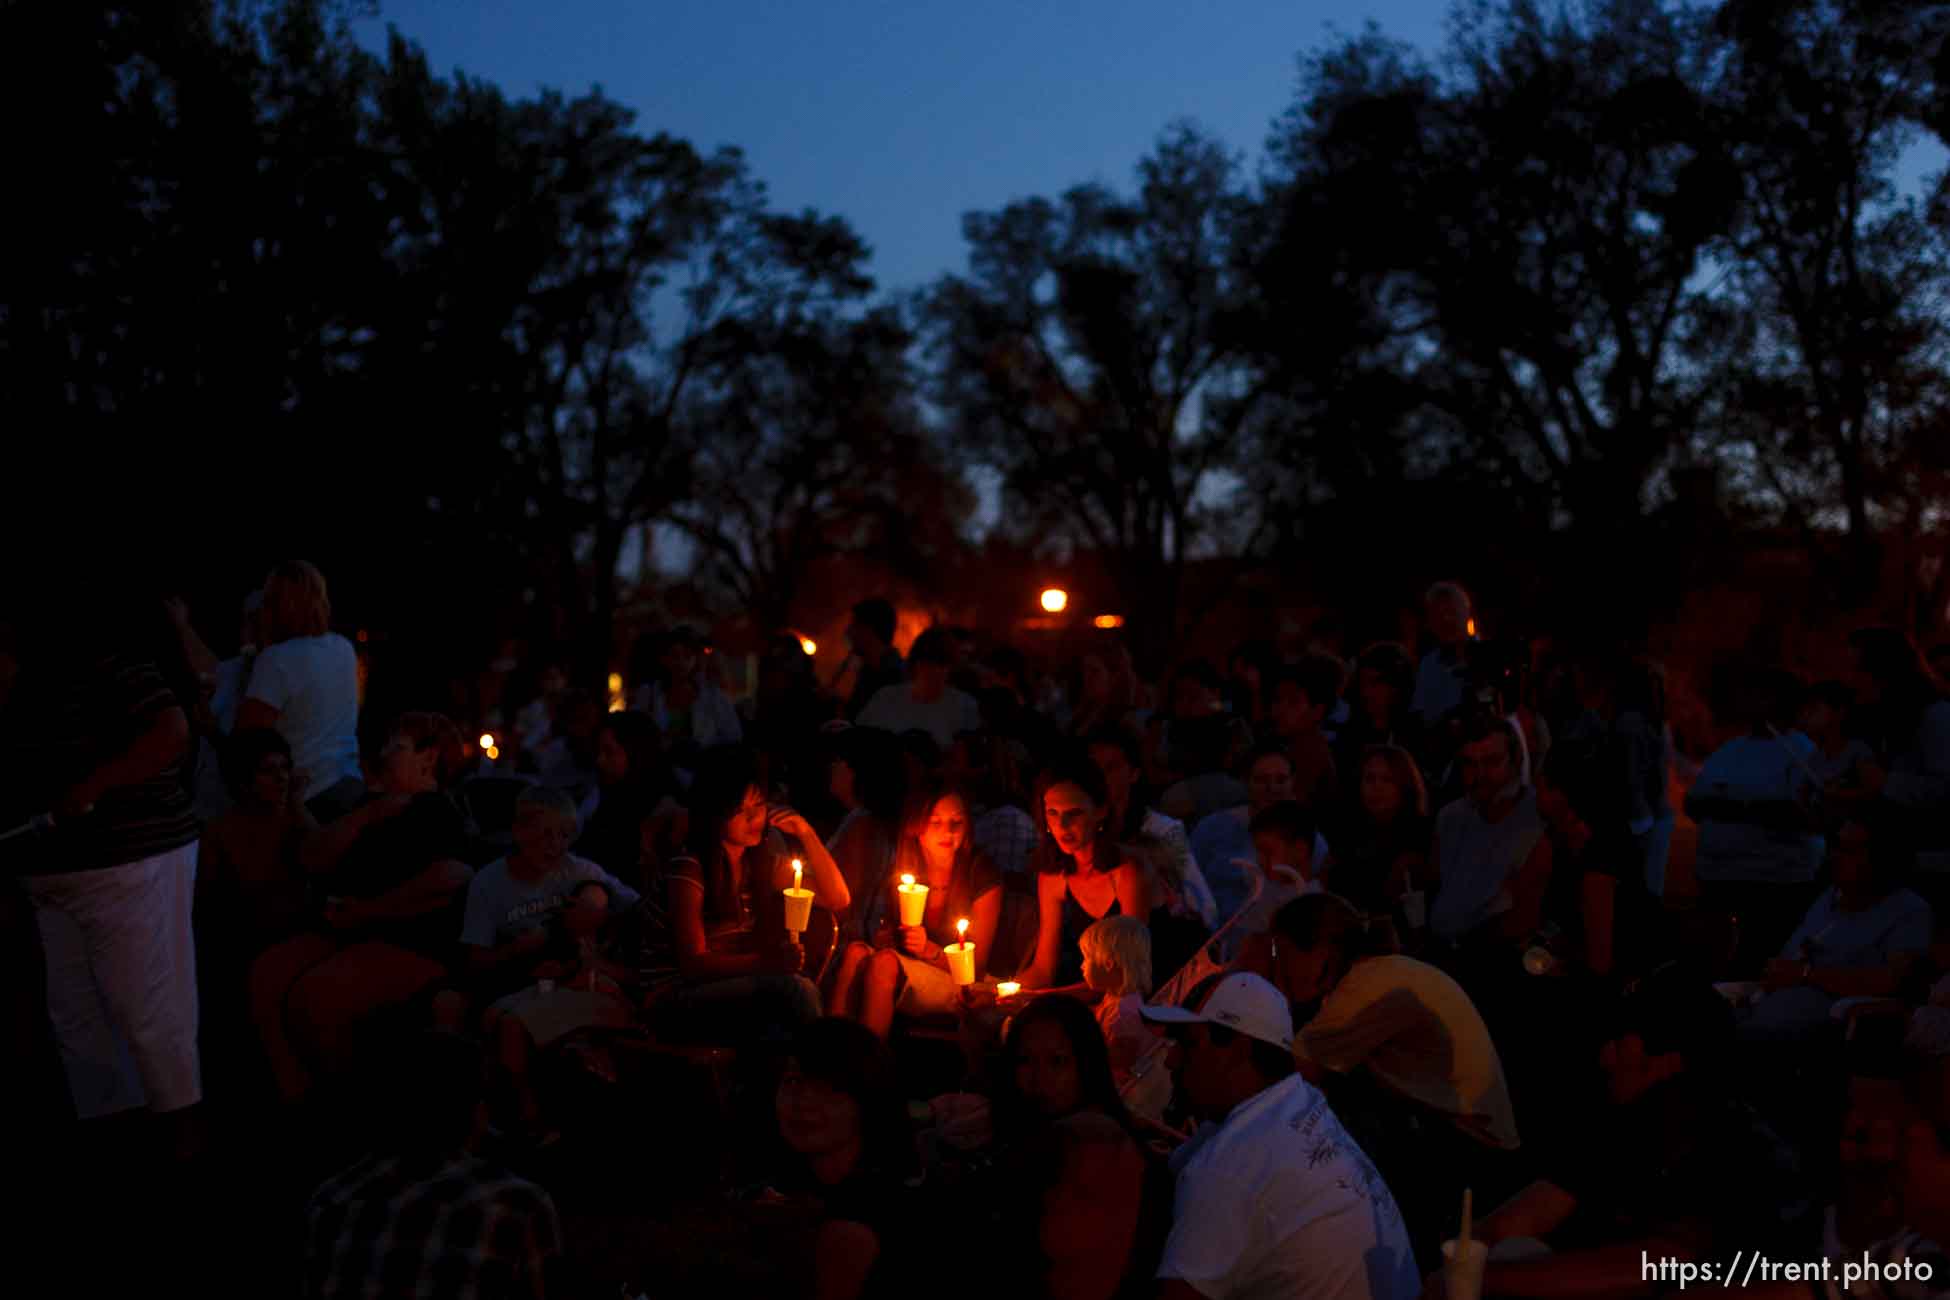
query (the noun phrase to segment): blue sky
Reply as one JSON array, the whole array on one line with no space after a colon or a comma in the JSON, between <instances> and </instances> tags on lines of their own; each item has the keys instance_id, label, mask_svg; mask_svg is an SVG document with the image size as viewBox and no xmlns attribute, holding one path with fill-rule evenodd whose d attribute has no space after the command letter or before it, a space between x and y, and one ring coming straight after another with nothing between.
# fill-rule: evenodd
<instances>
[{"instance_id":1,"label":"blue sky","mask_svg":"<svg viewBox=\"0 0 1950 1300\"><path fill-rule=\"evenodd\" d=\"M546 86L574 94L595 85L638 112L641 130L668 130L702 147L738 145L781 209L813 208L847 217L874 249L873 271L883 289L908 289L963 266L961 214L1095 180L1127 188L1135 163L1169 122L1189 117L1255 161L1271 122L1292 101L1300 53L1372 20L1388 33L1432 50L1444 35L1447 0L1372 0L1359 7L1314 0L1124 0L995 0L987 4L933 0L382 0L380 18L356 26L361 39L379 47L388 22L423 47L438 72L463 70L521 96Z\"/></svg>"}]
</instances>

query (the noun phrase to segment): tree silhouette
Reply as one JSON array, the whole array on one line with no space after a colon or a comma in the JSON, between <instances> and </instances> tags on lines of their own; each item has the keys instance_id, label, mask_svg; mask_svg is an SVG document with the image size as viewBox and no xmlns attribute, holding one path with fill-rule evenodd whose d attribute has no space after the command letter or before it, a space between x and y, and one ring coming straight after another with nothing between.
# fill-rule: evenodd
<instances>
[{"instance_id":1,"label":"tree silhouette","mask_svg":"<svg viewBox=\"0 0 1950 1300\"><path fill-rule=\"evenodd\" d=\"M1255 405L1238 325L1245 306L1235 236L1250 204L1230 154L1189 126L1177 126L1139 163L1137 192L1125 198L1095 184L964 218L970 271L942 279L925 298L923 316L938 367L938 396L965 455L1001 476L1004 527L1096 550L1111 571L1139 648L1155 661L1175 637L1185 561L1218 531L1225 503L1213 498Z\"/></svg>"}]
</instances>

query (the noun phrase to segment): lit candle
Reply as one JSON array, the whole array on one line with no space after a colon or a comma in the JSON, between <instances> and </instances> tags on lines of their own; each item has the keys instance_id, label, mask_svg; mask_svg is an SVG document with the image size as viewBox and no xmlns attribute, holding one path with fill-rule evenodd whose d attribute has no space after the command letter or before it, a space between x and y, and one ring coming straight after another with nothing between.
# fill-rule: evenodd
<instances>
[{"instance_id":1,"label":"lit candle","mask_svg":"<svg viewBox=\"0 0 1950 1300\"><path fill-rule=\"evenodd\" d=\"M951 976L957 985L966 986L974 983L975 977L974 945L965 938L969 922L965 917L956 922L960 941L947 946L944 951L948 959Z\"/></svg>"},{"instance_id":2,"label":"lit candle","mask_svg":"<svg viewBox=\"0 0 1950 1300\"><path fill-rule=\"evenodd\" d=\"M1007 998L1015 996L1020 992L1021 986L1018 981L1002 981L997 984L996 991L998 998Z\"/></svg>"},{"instance_id":3,"label":"lit candle","mask_svg":"<svg viewBox=\"0 0 1950 1300\"><path fill-rule=\"evenodd\" d=\"M785 900L785 928L795 936L803 933L808 928L814 893L801 887L803 867L800 859L793 859L792 864L794 876L793 886L783 891Z\"/></svg>"},{"instance_id":4,"label":"lit candle","mask_svg":"<svg viewBox=\"0 0 1950 1300\"><path fill-rule=\"evenodd\" d=\"M903 874L897 889L901 925L905 927L919 927L924 923L928 886L916 884L913 874Z\"/></svg>"}]
</instances>

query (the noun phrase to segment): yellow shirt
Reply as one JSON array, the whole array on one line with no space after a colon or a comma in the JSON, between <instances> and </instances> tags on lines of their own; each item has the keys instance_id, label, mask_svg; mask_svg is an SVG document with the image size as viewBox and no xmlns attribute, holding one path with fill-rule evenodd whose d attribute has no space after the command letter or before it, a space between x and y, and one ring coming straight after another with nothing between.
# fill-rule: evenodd
<instances>
[{"instance_id":1,"label":"yellow shirt","mask_svg":"<svg viewBox=\"0 0 1950 1300\"><path fill-rule=\"evenodd\" d=\"M1485 1144L1505 1149L1517 1149L1519 1138L1501 1062L1486 1027L1466 992L1449 976L1431 965L1404 956L1379 956L1358 961L1323 1002L1318 1014L1295 1039L1295 1055L1341 1074L1364 1066L1380 1085L1426 1107L1451 1117L1461 1130Z\"/></svg>"}]
</instances>

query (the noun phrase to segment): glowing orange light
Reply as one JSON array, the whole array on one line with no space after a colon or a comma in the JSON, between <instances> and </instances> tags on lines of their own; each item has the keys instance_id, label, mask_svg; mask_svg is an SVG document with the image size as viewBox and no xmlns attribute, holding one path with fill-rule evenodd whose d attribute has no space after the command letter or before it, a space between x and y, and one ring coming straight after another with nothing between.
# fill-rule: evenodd
<instances>
[{"instance_id":1,"label":"glowing orange light","mask_svg":"<svg viewBox=\"0 0 1950 1300\"><path fill-rule=\"evenodd\" d=\"M481 748L485 750L495 748L495 737L490 733L483 733L479 738L478 742Z\"/></svg>"},{"instance_id":2,"label":"glowing orange light","mask_svg":"<svg viewBox=\"0 0 1950 1300\"><path fill-rule=\"evenodd\" d=\"M963 918L957 921L957 927L958 937L965 942L969 922L967 918Z\"/></svg>"},{"instance_id":3,"label":"glowing orange light","mask_svg":"<svg viewBox=\"0 0 1950 1300\"><path fill-rule=\"evenodd\" d=\"M1043 609L1052 614L1060 613L1067 607L1068 595L1063 589L1051 588L1043 591L1040 597L1040 602Z\"/></svg>"},{"instance_id":4,"label":"glowing orange light","mask_svg":"<svg viewBox=\"0 0 1950 1300\"><path fill-rule=\"evenodd\" d=\"M612 695L621 693L623 686L623 679L620 673L613 672L608 675L607 683L608 690Z\"/></svg>"},{"instance_id":5,"label":"glowing orange light","mask_svg":"<svg viewBox=\"0 0 1950 1300\"><path fill-rule=\"evenodd\" d=\"M915 883L915 876L910 873L906 873L901 876L901 885L912 887Z\"/></svg>"},{"instance_id":6,"label":"glowing orange light","mask_svg":"<svg viewBox=\"0 0 1950 1300\"><path fill-rule=\"evenodd\" d=\"M1477 624L1473 617L1467 620L1466 627L1466 634L1471 638L1477 637Z\"/></svg>"},{"instance_id":7,"label":"glowing orange light","mask_svg":"<svg viewBox=\"0 0 1950 1300\"><path fill-rule=\"evenodd\" d=\"M1102 629L1114 629L1122 627L1124 623L1122 616L1111 614L1104 614L1096 617L1093 621L1096 627Z\"/></svg>"},{"instance_id":8,"label":"glowing orange light","mask_svg":"<svg viewBox=\"0 0 1950 1300\"><path fill-rule=\"evenodd\" d=\"M625 702L619 698L613 700L609 703L607 711L610 713L619 713L625 710Z\"/></svg>"},{"instance_id":9,"label":"glowing orange light","mask_svg":"<svg viewBox=\"0 0 1950 1300\"><path fill-rule=\"evenodd\" d=\"M799 640L800 647L805 655L809 657L814 656L817 651L817 646L816 642L809 638L802 636Z\"/></svg>"},{"instance_id":10,"label":"glowing orange light","mask_svg":"<svg viewBox=\"0 0 1950 1300\"><path fill-rule=\"evenodd\" d=\"M497 760L500 756L500 750L496 747L491 745L484 748L484 752L487 758L491 761Z\"/></svg>"}]
</instances>

